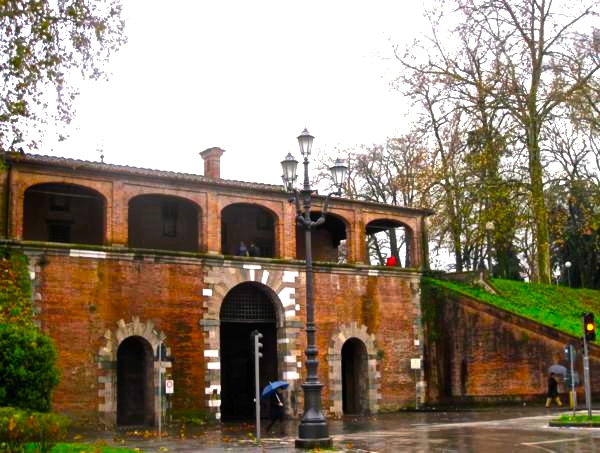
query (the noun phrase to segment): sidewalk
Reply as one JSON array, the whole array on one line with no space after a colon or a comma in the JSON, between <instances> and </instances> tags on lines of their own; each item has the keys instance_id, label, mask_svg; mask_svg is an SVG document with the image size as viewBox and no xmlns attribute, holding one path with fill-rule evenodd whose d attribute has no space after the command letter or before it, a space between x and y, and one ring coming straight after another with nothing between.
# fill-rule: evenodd
<instances>
[{"instance_id":1,"label":"sidewalk","mask_svg":"<svg viewBox=\"0 0 600 453\"><path fill-rule=\"evenodd\" d=\"M475 438L479 435L473 432L500 432L512 441L522 437L524 443L537 433L547 438L550 434L556 437L566 434L565 428L548 428L548 420L567 411L549 411L539 407L516 407L446 412L410 412L328 420L329 431L334 443L334 451L360 452L379 451L397 451L393 445L404 445L407 451L412 451L409 441L419 440L424 447L421 451L439 451L434 448L443 438ZM299 420L289 420L285 422L283 435L270 434L262 434L260 445L255 442L255 428L253 424L245 423L199 426L187 426L183 429L177 425L171 425L159 440L154 430L126 430L98 432L81 431L79 441L127 447L147 452L224 452L228 451L245 452L302 452L294 447Z\"/></svg>"}]
</instances>

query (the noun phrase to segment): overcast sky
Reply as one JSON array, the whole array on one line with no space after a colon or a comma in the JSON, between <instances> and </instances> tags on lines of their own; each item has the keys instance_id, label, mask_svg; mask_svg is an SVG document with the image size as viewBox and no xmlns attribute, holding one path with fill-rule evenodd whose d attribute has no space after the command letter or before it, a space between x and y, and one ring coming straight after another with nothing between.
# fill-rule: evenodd
<instances>
[{"instance_id":1,"label":"overcast sky","mask_svg":"<svg viewBox=\"0 0 600 453\"><path fill-rule=\"evenodd\" d=\"M296 138L305 126L316 137L314 147L334 155L336 149L378 143L404 130L407 101L389 86L399 68L393 56L393 44L411 43L423 22L421 3L395 0L363 2L347 1L208 1L176 0L168 2L123 0L129 42L112 59L108 69L111 74L109 82L85 82L76 103L77 115L68 129L70 139L58 144L48 139L40 153L99 161L101 148L106 162L110 163L202 174L203 164L198 152L216 145L226 150L221 162L221 174L223 178L279 184L281 171L279 163L289 151L299 157Z\"/></svg>"}]
</instances>

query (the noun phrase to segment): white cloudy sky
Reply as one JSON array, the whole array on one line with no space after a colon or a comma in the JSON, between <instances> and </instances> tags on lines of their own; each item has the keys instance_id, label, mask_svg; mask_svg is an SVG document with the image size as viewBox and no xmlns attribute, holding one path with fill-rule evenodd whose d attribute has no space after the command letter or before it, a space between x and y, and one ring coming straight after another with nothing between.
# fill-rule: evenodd
<instances>
[{"instance_id":1,"label":"white cloudy sky","mask_svg":"<svg viewBox=\"0 0 600 453\"><path fill-rule=\"evenodd\" d=\"M198 152L216 145L226 150L221 163L221 177L279 184L280 160L290 151L299 156L296 137L306 126L315 137L315 148L334 153L336 148L378 143L404 129L407 101L389 86L399 68L393 57L392 43L404 44L412 41L423 21L421 1L261 1L173 0L169 2L123 0L129 43L110 60L110 81L84 83L76 103L77 116L68 129L70 139L56 144L49 139L41 149L41 153L98 161L102 148L106 162L202 174L203 164Z\"/></svg>"}]
</instances>

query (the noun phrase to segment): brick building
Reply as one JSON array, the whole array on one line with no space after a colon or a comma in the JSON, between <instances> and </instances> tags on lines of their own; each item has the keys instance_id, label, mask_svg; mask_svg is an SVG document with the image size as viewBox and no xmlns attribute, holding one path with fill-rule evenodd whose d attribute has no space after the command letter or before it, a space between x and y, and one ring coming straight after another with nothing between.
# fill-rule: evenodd
<instances>
[{"instance_id":1,"label":"brick building","mask_svg":"<svg viewBox=\"0 0 600 453\"><path fill-rule=\"evenodd\" d=\"M225 419L252 415L253 379L250 333L254 328L263 333L264 353L261 371L261 385L278 378L290 381L288 411L301 416L305 309L304 239L295 225L295 211L282 187L220 179L221 148L212 148L200 153L204 161L204 176L152 170L37 155L7 154L0 178L0 238L5 245L21 249L29 256L36 321L56 342L63 377L54 395L54 409L76 416L91 416L108 425L154 424L158 413L158 345L162 343L166 352L159 358L166 376L174 380L175 393L168 399L173 410L205 410ZM324 411L330 414L367 413L414 404L416 386L422 390L422 376L411 370L411 359L423 357L423 341L420 323L420 269L425 265L424 224L429 211L341 199L332 199L327 221L313 233L313 253L315 261L315 313ZM387 268L369 265L366 242L367 235L403 226L407 247L403 266ZM241 241L257 245L255 256L235 256ZM316 199L315 217L324 199Z\"/></svg>"}]
</instances>

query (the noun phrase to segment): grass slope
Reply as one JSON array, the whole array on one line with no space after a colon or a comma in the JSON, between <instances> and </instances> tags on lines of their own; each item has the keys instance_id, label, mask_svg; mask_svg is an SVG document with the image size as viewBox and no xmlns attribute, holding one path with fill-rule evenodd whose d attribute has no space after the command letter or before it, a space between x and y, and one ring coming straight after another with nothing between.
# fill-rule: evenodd
<instances>
[{"instance_id":1,"label":"grass slope","mask_svg":"<svg viewBox=\"0 0 600 453\"><path fill-rule=\"evenodd\" d=\"M585 289L572 289L562 286L522 282L499 279L492 279L490 284L498 290L499 295L492 294L481 288L462 283L426 278L425 283L435 287L448 289L533 320L577 337L582 336L582 324L581 313L586 312L592 312L596 314L596 322L600 324L600 291ZM600 335L596 340L600 340Z\"/></svg>"}]
</instances>

